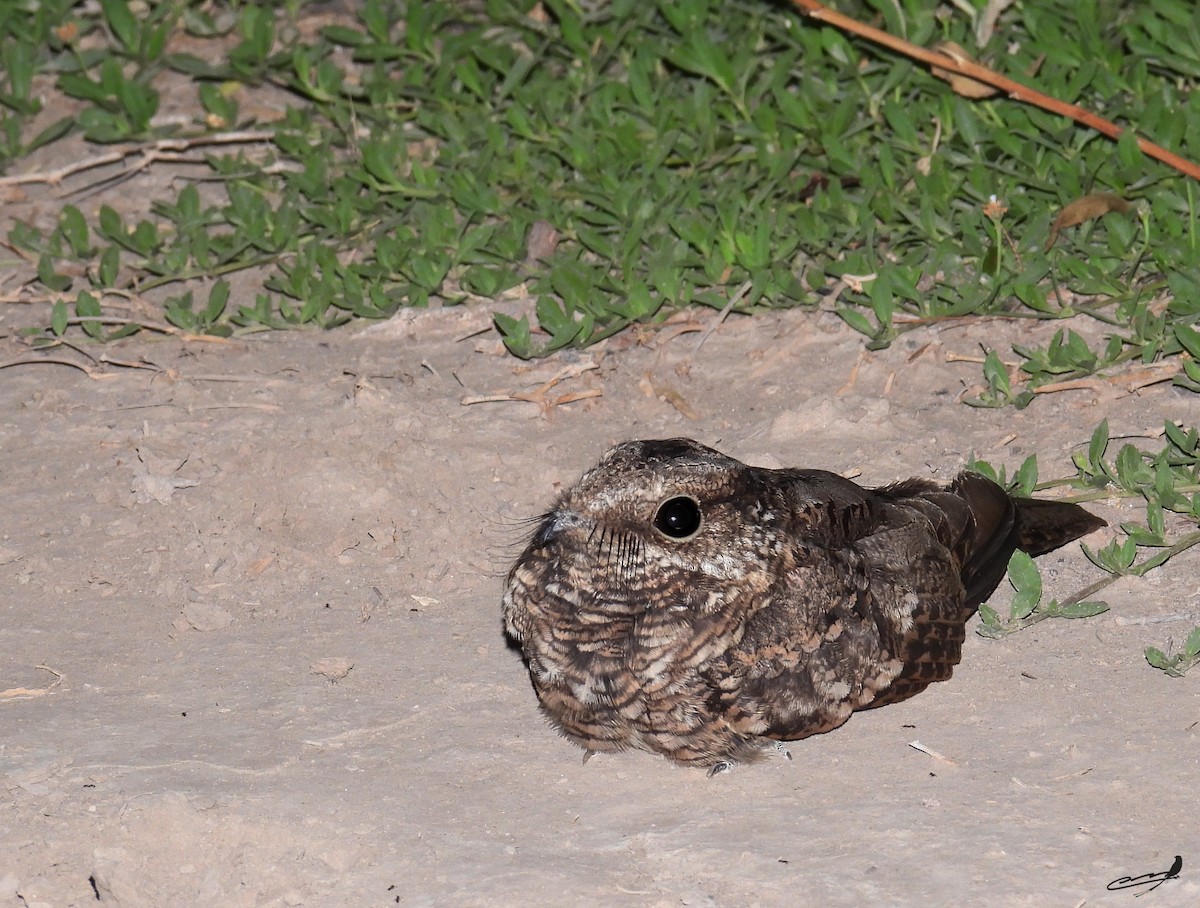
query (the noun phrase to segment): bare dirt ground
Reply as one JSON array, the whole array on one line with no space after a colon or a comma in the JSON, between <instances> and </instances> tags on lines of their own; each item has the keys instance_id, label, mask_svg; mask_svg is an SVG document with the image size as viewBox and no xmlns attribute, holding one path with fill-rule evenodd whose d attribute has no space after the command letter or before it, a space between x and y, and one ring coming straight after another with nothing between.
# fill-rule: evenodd
<instances>
[{"instance_id":1,"label":"bare dirt ground","mask_svg":"<svg viewBox=\"0 0 1200 908\"><path fill-rule=\"evenodd\" d=\"M976 353L978 340L1045 339L1046 329L998 323L914 332L885 352L860 356L860 340L829 314L799 313L727 321L696 354L696 333L627 334L593 350L526 366L501 354L493 334L460 339L486 322L486 313L445 309L355 332L274 334L221 344L133 338L105 351L116 359L154 363L155 370L113 370L101 381L56 365L0 370L0 906L133 905L1115 905L1178 906L1200 904L1200 839L1194 819L1200 780L1200 688L1148 668L1141 649L1183 636L1200 617L1196 555L1105 591L1112 611L1090 621L1050 621L996 643L972 635L955 678L906 703L857 716L837 732L792 745L792 755L711 778L640 753L582 759L541 720L519 656L504 643L498 614L503 575L532 517L616 440L687 434L750 462L861 471L859 482L879 484L910 475L948 479L971 453L1014 467L1037 451L1044 476L1061 475L1102 416L1116 436L1155 433L1166 415L1200 417L1196 399L1160 385L1133 396L1091 391L1043 395L1027 411L971 409L956 401L979 367L946 362L946 352ZM1065 596L1099 576L1075 544L1041 560L1049 595ZM562 375L545 396L596 394L558 407L516 400L463 404L474 397L531 391ZM1116 878L1166 871L1181 854L1181 874L1156 889L1107 890ZM1109 501L1094 508L1113 524L1139 516L1133 504ZM28 320L28 309L7 307L1 334Z\"/></svg>"}]
</instances>

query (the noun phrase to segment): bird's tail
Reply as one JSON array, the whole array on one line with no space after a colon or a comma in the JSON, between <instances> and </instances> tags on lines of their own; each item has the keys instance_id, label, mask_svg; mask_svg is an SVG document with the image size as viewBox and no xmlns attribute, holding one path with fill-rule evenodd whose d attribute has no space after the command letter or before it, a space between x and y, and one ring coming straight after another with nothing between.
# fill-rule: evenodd
<instances>
[{"instance_id":1,"label":"bird's tail","mask_svg":"<svg viewBox=\"0 0 1200 908\"><path fill-rule=\"evenodd\" d=\"M1076 504L1038 499L1014 498L1018 514L1019 541L1018 547L1032 556L1044 554L1106 525L1106 521L1097 517Z\"/></svg>"}]
</instances>

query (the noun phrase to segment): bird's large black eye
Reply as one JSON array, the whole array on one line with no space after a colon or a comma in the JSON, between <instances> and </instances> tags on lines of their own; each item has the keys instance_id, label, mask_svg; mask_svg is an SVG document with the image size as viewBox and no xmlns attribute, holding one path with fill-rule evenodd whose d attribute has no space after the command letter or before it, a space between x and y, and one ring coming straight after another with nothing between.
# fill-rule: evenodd
<instances>
[{"instance_id":1,"label":"bird's large black eye","mask_svg":"<svg viewBox=\"0 0 1200 908\"><path fill-rule=\"evenodd\" d=\"M654 527L665 535L674 539L687 539L699 530L702 520L700 505L692 498L684 496L669 498L659 506L653 521Z\"/></svg>"}]
</instances>

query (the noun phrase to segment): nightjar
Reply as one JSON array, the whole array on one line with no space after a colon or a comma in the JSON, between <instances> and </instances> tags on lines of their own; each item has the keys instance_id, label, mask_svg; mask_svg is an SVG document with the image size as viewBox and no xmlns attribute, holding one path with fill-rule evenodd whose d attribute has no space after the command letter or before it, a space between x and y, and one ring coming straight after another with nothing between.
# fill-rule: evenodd
<instances>
[{"instance_id":1,"label":"nightjar","mask_svg":"<svg viewBox=\"0 0 1200 908\"><path fill-rule=\"evenodd\" d=\"M845 723L853 711L901 701L950 676L960 658L967 620L1000 583L1014 548L1040 555L1105 525L1103 521L1074 504L1017 498L982 476L965 471L945 487L918 478L870 490L828 471L753 468L689 439L629 441L612 449L544 514L527 547L509 573L502 604L505 629L522 649L542 710L563 734L589 752L642 749L684 764L722 768L758 757L767 745L829 731Z\"/></svg>"}]
</instances>

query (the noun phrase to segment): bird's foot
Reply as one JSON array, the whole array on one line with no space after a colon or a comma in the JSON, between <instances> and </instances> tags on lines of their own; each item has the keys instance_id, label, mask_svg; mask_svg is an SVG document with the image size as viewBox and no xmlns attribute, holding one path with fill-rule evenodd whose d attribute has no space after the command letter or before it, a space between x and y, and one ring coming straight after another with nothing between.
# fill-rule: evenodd
<instances>
[{"instance_id":1,"label":"bird's foot","mask_svg":"<svg viewBox=\"0 0 1200 908\"><path fill-rule=\"evenodd\" d=\"M790 762L794 758L790 752L783 741L776 741L774 745L776 752Z\"/></svg>"},{"instance_id":2,"label":"bird's foot","mask_svg":"<svg viewBox=\"0 0 1200 908\"><path fill-rule=\"evenodd\" d=\"M732 772L736 764L731 761L721 761L712 765L707 774L708 779L720 774L724 774Z\"/></svg>"}]
</instances>

